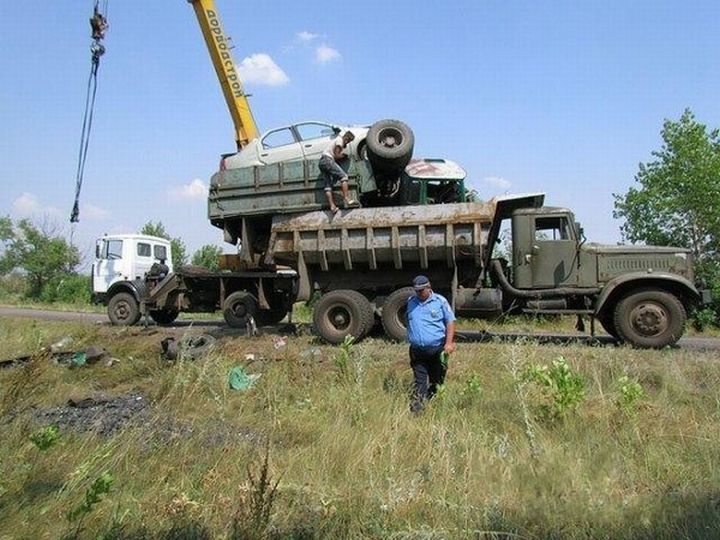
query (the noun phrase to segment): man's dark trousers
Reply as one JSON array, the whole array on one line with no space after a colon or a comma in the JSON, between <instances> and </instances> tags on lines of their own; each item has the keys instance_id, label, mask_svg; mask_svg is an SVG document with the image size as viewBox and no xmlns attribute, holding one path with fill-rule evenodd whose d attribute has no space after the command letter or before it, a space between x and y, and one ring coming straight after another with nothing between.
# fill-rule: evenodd
<instances>
[{"instance_id":1,"label":"man's dark trousers","mask_svg":"<svg viewBox=\"0 0 720 540\"><path fill-rule=\"evenodd\" d=\"M441 355L444 349L444 345L429 349L424 349L416 348L411 346L409 351L411 367L413 371L415 388L412 402L411 403L411 410L415 412L422 410L425 401L435 395L438 386L443 384L447 370L447 367L441 362Z\"/></svg>"}]
</instances>

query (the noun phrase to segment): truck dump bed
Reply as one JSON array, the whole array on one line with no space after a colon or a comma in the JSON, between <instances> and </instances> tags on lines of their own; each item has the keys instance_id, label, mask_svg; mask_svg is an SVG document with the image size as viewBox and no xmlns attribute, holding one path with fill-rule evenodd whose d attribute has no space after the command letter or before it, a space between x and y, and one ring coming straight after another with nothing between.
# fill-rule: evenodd
<instances>
[{"instance_id":1,"label":"truck dump bed","mask_svg":"<svg viewBox=\"0 0 720 540\"><path fill-rule=\"evenodd\" d=\"M383 266L401 269L408 265L426 269L432 262L454 267L457 260L473 260L479 267L496 207L495 200L487 202L418 206L367 208L342 211L335 215L321 211L292 215L278 215L273 218L269 250L265 261L294 266L300 264L318 266L324 271L339 266L346 270L363 269L374 270Z\"/></svg>"}]
</instances>

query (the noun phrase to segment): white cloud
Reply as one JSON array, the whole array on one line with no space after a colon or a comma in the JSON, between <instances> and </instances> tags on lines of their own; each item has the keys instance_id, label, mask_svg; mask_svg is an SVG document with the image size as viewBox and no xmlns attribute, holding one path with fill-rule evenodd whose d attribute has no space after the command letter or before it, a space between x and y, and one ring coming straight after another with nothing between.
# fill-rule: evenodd
<instances>
[{"instance_id":1,"label":"white cloud","mask_svg":"<svg viewBox=\"0 0 720 540\"><path fill-rule=\"evenodd\" d=\"M61 210L53 206L42 204L34 194L25 192L12 202L12 214L19 218L29 218L43 216L57 218L63 216Z\"/></svg>"},{"instance_id":2,"label":"white cloud","mask_svg":"<svg viewBox=\"0 0 720 540\"><path fill-rule=\"evenodd\" d=\"M239 73L242 80L250 84L259 84L273 86L279 86L287 84L290 79L268 54L264 53L257 53L245 58L238 66Z\"/></svg>"},{"instance_id":3,"label":"white cloud","mask_svg":"<svg viewBox=\"0 0 720 540\"><path fill-rule=\"evenodd\" d=\"M315 59L317 63L324 64L330 62L339 60L342 58L339 51L325 44L322 44L316 48L315 55Z\"/></svg>"},{"instance_id":4,"label":"white cloud","mask_svg":"<svg viewBox=\"0 0 720 540\"><path fill-rule=\"evenodd\" d=\"M26 192L12 202L12 213L19 217L28 217L40 211L40 204L37 198L32 194Z\"/></svg>"},{"instance_id":5,"label":"white cloud","mask_svg":"<svg viewBox=\"0 0 720 540\"><path fill-rule=\"evenodd\" d=\"M297 33L296 35L298 39L302 42L309 42L319 37L319 34L315 33L305 30L302 31Z\"/></svg>"},{"instance_id":6,"label":"white cloud","mask_svg":"<svg viewBox=\"0 0 720 540\"><path fill-rule=\"evenodd\" d=\"M169 193L172 199L177 201L182 200L202 200L206 198L208 193L208 187L201 179L194 179L188 183L178 187L170 188Z\"/></svg>"},{"instance_id":7,"label":"white cloud","mask_svg":"<svg viewBox=\"0 0 720 540\"><path fill-rule=\"evenodd\" d=\"M108 219L110 217L110 213L106 210L98 206L88 203L82 203L80 209L80 216L92 221L100 221Z\"/></svg>"},{"instance_id":8,"label":"white cloud","mask_svg":"<svg viewBox=\"0 0 720 540\"><path fill-rule=\"evenodd\" d=\"M485 184L491 187L501 190L506 190L510 188L512 183L503 177L497 176L489 176L483 178L482 181Z\"/></svg>"}]
</instances>

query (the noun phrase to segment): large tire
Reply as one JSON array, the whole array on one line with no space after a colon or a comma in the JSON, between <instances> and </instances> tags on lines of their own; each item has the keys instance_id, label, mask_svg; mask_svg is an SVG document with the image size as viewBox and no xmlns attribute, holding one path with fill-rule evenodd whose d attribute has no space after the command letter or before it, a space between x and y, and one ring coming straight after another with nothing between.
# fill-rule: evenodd
<instances>
[{"instance_id":1,"label":"large tire","mask_svg":"<svg viewBox=\"0 0 720 540\"><path fill-rule=\"evenodd\" d=\"M351 290L336 290L323 295L315 306L313 314L313 321L316 330L321 337L332 344L342 343L347 335L352 335L357 342L364 337L371 330L374 320L373 310L371 304L361 293Z\"/></svg>"},{"instance_id":2,"label":"large tire","mask_svg":"<svg viewBox=\"0 0 720 540\"><path fill-rule=\"evenodd\" d=\"M629 343L638 348L648 348L659 349L674 344L683 334L687 316L684 306L677 297L667 292L655 289L644 289L627 295L617 304L614 314L614 326L621 340Z\"/></svg>"},{"instance_id":3,"label":"large tire","mask_svg":"<svg viewBox=\"0 0 720 540\"><path fill-rule=\"evenodd\" d=\"M117 325L131 326L137 323L141 317L139 304L135 297L130 292L120 292L111 297L107 308L108 316L112 324Z\"/></svg>"},{"instance_id":4,"label":"large tire","mask_svg":"<svg viewBox=\"0 0 720 540\"><path fill-rule=\"evenodd\" d=\"M228 325L234 328L245 328L249 322L251 317L255 318L259 310L257 301L253 295L245 291L236 291L228 296L223 304L223 315L225 320Z\"/></svg>"},{"instance_id":5,"label":"large tire","mask_svg":"<svg viewBox=\"0 0 720 540\"><path fill-rule=\"evenodd\" d=\"M159 325L169 325L173 323L177 318L179 314L178 310L165 309L161 310L151 310L149 314L152 319Z\"/></svg>"},{"instance_id":6,"label":"large tire","mask_svg":"<svg viewBox=\"0 0 720 540\"><path fill-rule=\"evenodd\" d=\"M393 292L387 299L382 308L382 322L385 332L392 340L404 342L407 338L407 321L406 308L408 299L415 294L413 287L404 287Z\"/></svg>"},{"instance_id":7,"label":"large tire","mask_svg":"<svg viewBox=\"0 0 720 540\"><path fill-rule=\"evenodd\" d=\"M614 322L614 313L611 309L607 312L609 313L605 313L596 319L601 323L601 325L606 332L615 339L620 339Z\"/></svg>"},{"instance_id":8,"label":"large tire","mask_svg":"<svg viewBox=\"0 0 720 540\"><path fill-rule=\"evenodd\" d=\"M390 172L401 171L409 162L412 157L414 145L414 135L409 126L397 120L381 120L371 126L366 137L367 156L375 172Z\"/></svg>"}]
</instances>

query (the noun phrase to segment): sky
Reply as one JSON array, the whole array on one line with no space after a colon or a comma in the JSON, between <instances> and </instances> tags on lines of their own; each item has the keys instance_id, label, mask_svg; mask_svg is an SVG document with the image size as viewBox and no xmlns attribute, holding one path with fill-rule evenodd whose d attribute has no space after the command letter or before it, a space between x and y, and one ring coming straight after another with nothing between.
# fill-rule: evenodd
<instances>
[{"instance_id":1,"label":"sky","mask_svg":"<svg viewBox=\"0 0 720 540\"><path fill-rule=\"evenodd\" d=\"M720 2L715 1L477 1L455 2L410 1L314 2L215 0L226 33L234 42L233 52L261 132L302 120L322 120L343 125L368 124L383 118L398 118L414 128L416 157L451 158L466 169L468 181L484 200L505 193L546 192L546 205L571 207L590 241L619 243L621 222L613 219L613 194L624 194L633 184L639 163L653 160L652 152L661 146L660 132L664 119L678 119L686 107L711 128L720 127ZM233 127L192 8L185 0L108 1L109 26L98 76L98 93L81 197L80 222L72 227L73 239L89 259L94 238L106 233L136 232L148 221L161 221L171 235L183 238L190 253L211 242L234 252L207 220L206 189L222 154L235 150ZM0 119L0 214L50 224L69 235L86 86L90 68L90 28L93 0L18 2L0 0Z\"/></svg>"}]
</instances>

